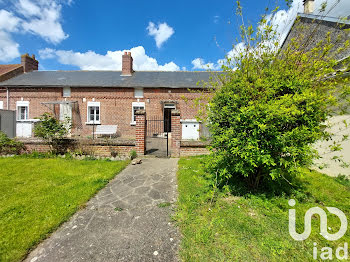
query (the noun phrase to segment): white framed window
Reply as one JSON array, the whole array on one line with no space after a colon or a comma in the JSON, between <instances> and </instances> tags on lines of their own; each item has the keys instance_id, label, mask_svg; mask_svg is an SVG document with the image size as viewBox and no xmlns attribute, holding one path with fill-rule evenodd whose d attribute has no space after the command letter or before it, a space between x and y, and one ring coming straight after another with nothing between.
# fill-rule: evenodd
<instances>
[{"instance_id":1,"label":"white framed window","mask_svg":"<svg viewBox=\"0 0 350 262\"><path fill-rule=\"evenodd\" d=\"M3 101L0 101L0 109L3 109Z\"/></svg>"},{"instance_id":2,"label":"white framed window","mask_svg":"<svg viewBox=\"0 0 350 262\"><path fill-rule=\"evenodd\" d=\"M134 88L134 97L137 98L143 98L144 96L144 92L143 88Z\"/></svg>"},{"instance_id":3,"label":"white framed window","mask_svg":"<svg viewBox=\"0 0 350 262\"><path fill-rule=\"evenodd\" d=\"M145 110L145 103L143 102L133 102L132 105L132 119L131 124L134 125L136 124L136 117L135 112L139 110Z\"/></svg>"},{"instance_id":4,"label":"white framed window","mask_svg":"<svg viewBox=\"0 0 350 262\"><path fill-rule=\"evenodd\" d=\"M17 116L17 120L28 120L29 118L29 101L18 101L17 103L16 101Z\"/></svg>"},{"instance_id":5,"label":"white framed window","mask_svg":"<svg viewBox=\"0 0 350 262\"><path fill-rule=\"evenodd\" d=\"M63 87L63 97L71 97L71 88L69 87Z\"/></svg>"},{"instance_id":6,"label":"white framed window","mask_svg":"<svg viewBox=\"0 0 350 262\"><path fill-rule=\"evenodd\" d=\"M88 102L87 107L87 124L100 124L100 102Z\"/></svg>"}]
</instances>

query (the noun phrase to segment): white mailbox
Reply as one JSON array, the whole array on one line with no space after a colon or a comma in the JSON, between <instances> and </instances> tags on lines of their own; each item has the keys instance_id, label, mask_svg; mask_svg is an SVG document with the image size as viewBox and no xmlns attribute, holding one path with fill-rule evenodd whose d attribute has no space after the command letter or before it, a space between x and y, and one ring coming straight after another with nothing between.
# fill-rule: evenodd
<instances>
[{"instance_id":1,"label":"white mailbox","mask_svg":"<svg viewBox=\"0 0 350 262\"><path fill-rule=\"evenodd\" d=\"M181 120L182 126L182 139L187 140L199 140L199 132L200 124L197 120L193 119L184 119L186 120Z\"/></svg>"}]
</instances>

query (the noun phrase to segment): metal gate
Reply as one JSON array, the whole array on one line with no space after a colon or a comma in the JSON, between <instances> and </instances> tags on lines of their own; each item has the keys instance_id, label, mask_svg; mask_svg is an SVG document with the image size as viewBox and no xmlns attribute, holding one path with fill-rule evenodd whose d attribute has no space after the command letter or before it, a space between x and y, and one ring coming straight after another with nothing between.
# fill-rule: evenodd
<instances>
[{"instance_id":1,"label":"metal gate","mask_svg":"<svg viewBox=\"0 0 350 262\"><path fill-rule=\"evenodd\" d=\"M153 155L157 157L169 157L169 140L170 124L171 126L170 120L166 120L157 118L158 117L154 117L146 120L147 133L146 134L146 155Z\"/></svg>"}]
</instances>

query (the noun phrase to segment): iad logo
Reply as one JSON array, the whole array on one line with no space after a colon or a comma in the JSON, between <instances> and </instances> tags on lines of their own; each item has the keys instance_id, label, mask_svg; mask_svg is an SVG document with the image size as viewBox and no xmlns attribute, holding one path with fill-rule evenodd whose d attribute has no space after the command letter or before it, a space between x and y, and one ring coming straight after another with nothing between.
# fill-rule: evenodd
<instances>
[{"instance_id":1,"label":"iad logo","mask_svg":"<svg viewBox=\"0 0 350 262\"><path fill-rule=\"evenodd\" d=\"M295 209L289 209L289 232L294 240L301 241L306 240L310 236L311 232L311 219L314 214L318 214L320 217L320 234L327 240L334 241L339 239L344 236L347 230L347 219L345 215L342 211L337 208L333 207L325 207L329 212L338 216L341 222L341 226L338 232L333 234L328 233L327 226L327 216L326 212L322 209L318 207L314 207L309 209L306 213L304 217L304 232L300 234L296 232L296 228L295 224L296 220L296 213ZM294 199L290 199L288 202L290 206L294 207L296 203Z\"/></svg>"},{"instance_id":2,"label":"iad logo","mask_svg":"<svg viewBox=\"0 0 350 262\"><path fill-rule=\"evenodd\" d=\"M305 214L304 219L304 232L300 234L296 232L296 209L289 209L289 232L291 236L294 240L301 241L306 240L310 236L311 232L311 219L314 214L318 214L320 218L320 233L326 240L333 241L337 240L344 236L347 230L347 219L345 215L342 211L337 208L333 207L326 207L327 210L332 214L336 215L340 220L341 224L340 228L338 232L333 234L328 232L327 220L327 216L326 212L322 209L318 207L313 207L308 210ZM337 248L336 253L336 257L339 259L347 259L348 255L348 245L346 242L343 247ZM324 260L333 258L332 251L331 247L322 247L320 258ZM313 254L313 258L317 260L317 243L314 243ZM290 199L288 202L291 207L294 207L296 203L294 199ZM340 255L340 251L343 251L343 256Z\"/></svg>"}]
</instances>

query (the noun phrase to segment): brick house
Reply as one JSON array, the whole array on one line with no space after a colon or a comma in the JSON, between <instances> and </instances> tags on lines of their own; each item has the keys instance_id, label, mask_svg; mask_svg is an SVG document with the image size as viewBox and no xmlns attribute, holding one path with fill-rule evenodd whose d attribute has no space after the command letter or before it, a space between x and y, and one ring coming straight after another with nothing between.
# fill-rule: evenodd
<instances>
[{"instance_id":1,"label":"brick house","mask_svg":"<svg viewBox=\"0 0 350 262\"><path fill-rule=\"evenodd\" d=\"M133 60L130 52L125 52L122 58L122 71L43 71L31 70L0 83L0 101L5 109L17 111L17 136L29 137L33 135L31 131L35 118L46 112L53 113L62 120L67 116L73 120L72 136L91 136L96 125L117 125L117 135L126 138L136 138L136 121L135 111L145 109L148 119L157 119L171 121L171 110L175 109L181 111L181 121L194 121L197 111L190 102L200 95L189 90L198 90L202 88L197 82L206 81L211 77L211 72L187 72L183 71L175 72L143 71L134 72L133 67ZM38 64L34 57L24 56L26 63L32 65ZM163 127L169 131L171 127Z\"/></svg>"}]
</instances>

